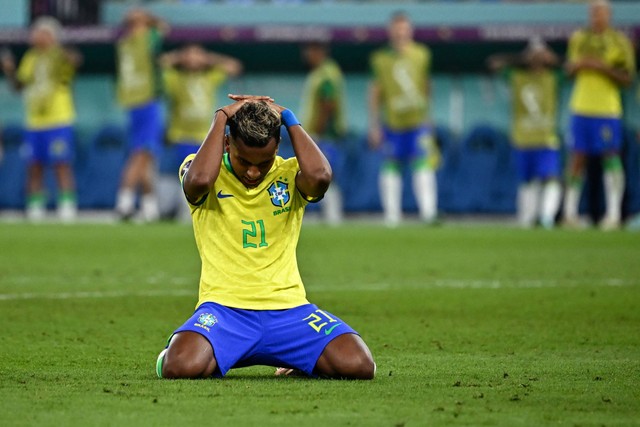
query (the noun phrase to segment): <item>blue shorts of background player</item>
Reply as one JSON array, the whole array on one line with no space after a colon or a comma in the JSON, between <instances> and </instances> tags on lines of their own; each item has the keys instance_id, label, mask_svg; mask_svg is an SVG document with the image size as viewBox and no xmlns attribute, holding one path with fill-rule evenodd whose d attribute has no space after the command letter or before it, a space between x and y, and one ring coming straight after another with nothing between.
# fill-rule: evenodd
<instances>
[{"instance_id":1,"label":"blue shorts of background player","mask_svg":"<svg viewBox=\"0 0 640 427\"><path fill-rule=\"evenodd\" d=\"M340 319L312 304L308 304L285 310L246 310L227 307L213 302L208 302L200 305L193 314L174 334L187 331L199 333L207 339L212 346L217 364L214 376L222 378L230 369L256 365L261 365L297 369L311 376L315 376L314 369L319 358L327 345L334 339L343 334L358 333Z\"/></svg>"},{"instance_id":2,"label":"blue shorts of background player","mask_svg":"<svg viewBox=\"0 0 640 427\"><path fill-rule=\"evenodd\" d=\"M620 118L607 118L591 117L576 115L572 115L570 124L572 147L573 151L589 155L598 155L618 153L620 151L622 142L622 124Z\"/></svg>"},{"instance_id":3,"label":"blue shorts of background player","mask_svg":"<svg viewBox=\"0 0 640 427\"><path fill-rule=\"evenodd\" d=\"M73 130L71 126L62 126L57 128L38 130L27 130L25 133L25 141L27 148L27 160L29 164L37 163L45 165L56 164L68 164L72 162L74 154L73 135Z\"/></svg>"},{"instance_id":4,"label":"blue shorts of background player","mask_svg":"<svg viewBox=\"0 0 640 427\"><path fill-rule=\"evenodd\" d=\"M518 175L521 182L526 183L537 179L543 181L559 178L561 169L560 160L560 155L559 150L548 148L539 148L535 149L515 149L515 154Z\"/></svg>"},{"instance_id":5,"label":"blue shorts of background player","mask_svg":"<svg viewBox=\"0 0 640 427\"><path fill-rule=\"evenodd\" d=\"M401 162L402 161L411 161L425 158L428 154L430 142L433 137L433 128L425 125L417 128L400 131L395 131L383 126L383 153L387 161Z\"/></svg>"},{"instance_id":6,"label":"blue shorts of background player","mask_svg":"<svg viewBox=\"0 0 640 427\"><path fill-rule=\"evenodd\" d=\"M160 151L163 137L163 121L161 105L159 101L155 100L148 103L128 109L129 123L129 148L131 152L144 151L150 152L153 156L157 157Z\"/></svg>"},{"instance_id":7,"label":"blue shorts of background player","mask_svg":"<svg viewBox=\"0 0 640 427\"><path fill-rule=\"evenodd\" d=\"M185 159L188 155L197 153L200 146L200 142L188 141L173 143L172 146L172 171L177 171L180 167Z\"/></svg>"}]
</instances>

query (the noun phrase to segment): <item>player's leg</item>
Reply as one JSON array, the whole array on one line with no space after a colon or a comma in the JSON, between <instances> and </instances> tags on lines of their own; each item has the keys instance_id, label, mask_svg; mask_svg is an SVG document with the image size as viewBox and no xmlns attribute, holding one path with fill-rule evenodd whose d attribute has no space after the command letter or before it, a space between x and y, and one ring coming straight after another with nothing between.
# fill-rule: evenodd
<instances>
[{"instance_id":1,"label":"player's leg","mask_svg":"<svg viewBox=\"0 0 640 427\"><path fill-rule=\"evenodd\" d=\"M58 183L59 192L57 209L59 218L63 221L68 222L73 221L77 215L77 208L75 188L75 180L71 166L67 163L56 163L54 168Z\"/></svg>"},{"instance_id":2,"label":"player's leg","mask_svg":"<svg viewBox=\"0 0 640 427\"><path fill-rule=\"evenodd\" d=\"M625 181L623 165L619 154L622 140L621 123L619 119L605 119L601 124L601 129L599 133L601 140L601 146L603 154L604 184L606 208L605 216L600 223L600 228L604 230L611 230L620 228L622 202L625 186Z\"/></svg>"},{"instance_id":3,"label":"player's leg","mask_svg":"<svg viewBox=\"0 0 640 427\"><path fill-rule=\"evenodd\" d=\"M43 183L44 179L44 165L40 162L36 161L32 161L28 164L27 171L27 200L26 215L28 220L36 222L43 220L46 214L46 199L44 193L44 187Z\"/></svg>"},{"instance_id":4,"label":"player's leg","mask_svg":"<svg viewBox=\"0 0 640 427\"><path fill-rule=\"evenodd\" d=\"M72 127L68 126L51 131L50 137L49 154L49 159L54 163L54 167L58 188L58 203L57 205L58 215L61 220L67 222L73 221L76 217L77 213L76 192L75 179L71 165L73 160L74 153L73 140L73 132Z\"/></svg>"},{"instance_id":5,"label":"player's leg","mask_svg":"<svg viewBox=\"0 0 640 427\"><path fill-rule=\"evenodd\" d=\"M385 159L379 177L379 189L385 225L389 227L396 227L400 222L402 218L402 178L400 165L401 143L401 135L384 128L383 133L383 148Z\"/></svg>"},{"instance_id":6,"label":"player's leg","mask_svg":"<svg viewBox=\"0 0 640 427\"><path fill-rule=\"evenodd\" d=\"M586 154L589 150L591 139L590 119L575 115L571 117L570 136L572 140L567 175L567 179L563 206L564 216L563 225L574 228L581 226L579 219L578 210L583 183L586 164Z\"/></svg>"},{"instance_id":7,"label":"player's leg","mask_svg":"<svg viewBox=\"0 0 640 427\"><path fill-rule=\"evenodd\" d=\"M163 378L203 378L213 376L224 376L229 370L248 357L251 349L255 348L260 339L262 327L255 311L234 309L213 303L208 302L200 305L191 317L179 328L175 331L167 347L158 357L156 365L156 373Z\"/></svg>"},{"instance_id":8,"label":"player's leg","mask_svg":"<svg viewBox=\"0 0 640 427\"><path fill-rule=\"evenodd\" d=\"M409 134L410 138L406 142L409 147L409 151L408 155L412 160L411 166L412 170L412 181L414 194L418 207L420 219L426 223L433 223L437 215L437 183L435 171L439 162L440 155L431 128L424 127L414 131Z\"/></svg>"},{"instance_id":9,"label":"player's leg","mask_svg":"<svg viewBox=\"0 0 640 427\"><path fill-rule=\"evenodd\" d=\"M141 209L143 220L148 222L157 221L160 217L158 200L155 192L156 166L155 157L153 153L149 151L143 152L142 163L143 173L141 177L140 186L142 194L141 197Z\"/></svg>"},{"instance_id":10,"label":"player's leg","mask_svg":"<svg viewBox=\"0 0 640 427\"><path fill-rule=\"evenodd\" d=\"M277 374L286 374L293 369L310 376L353 379L372 379L375 373L375 365L371 353L362 339L348 324L336 316L311 304L307 304L287 310L264 311L260 313L261 321L265 332L258 350L263 356L256 363L283 367L288 369L278 369Z\"/></svg>"},{"instance_id":11,"label":"player's leg","mask_svg":"<svg viewBox=\"0 0 640 427\"><path fill-rule=\"evenodd\" d=\"M26 186L27 194L26 215L28 220L33 221L40 221L44 219L46 212L46 200L44 192L44 168L47 161L47 144L43 137L44 131L36 131L28 130L25 134L25 140L27 151L27 179Z\"/></svg>"},{"instance_id":12,"label":"player's leg","mask_svg":"<svg viewBox=\"0 0 640 427\"><path fill-rule=\"evenodd\" d=\"M516 148L515 153L519 183L517 191L517 200L516 207L518 224L522 227L529 228L535 224L540 190L540 182L536 179L533 168L534 164L533 160L535 155L534 151L530 149L520 149Z\"/></svg>"},{"instance_id":13,"label":"player's leg","mask_svg":"<svg viewBox=\"0 0 640 427\"><path fill-rule=\"evenodd\" d=\"M204 336L196 332L188 331L183 331L175 334L171 339L168 348L164 350L159 357L157 367L159 376L169 379L184 378L207 378L212 376L215 371L217 364L211 344Z\"/></svg>"},{"instance_id":14,"label":"player's leg","mask_svg":"<svg viewBox=\"0 0 640 427\"><path fill-rule=\"evenodd\" d=\"M559 150L555 149L546 149L540 151L537 161L537 175L542 182L541 199L539 217L541 226L549 230L555 226L555 218L561 202L561 186L559 181L560 169L560 157Z\"/></svg>"},{"instance_id":15,"label":"player's leg","mask_svg":"<svg viewBox=\"0 0 640 427\"><path fill-rule=\"evenodd\" d=\"M373 379L375 375L376 367L369 349L361 337L352 333L339 335L327 345L317 362L315 371L318 375L333 378L360 379Z\"/></svg>"},{"instance_id":16,"label":"player's leg","mask_svg":"<svg viewBox=\"0 0 640 427\"><path fill-rule=\"evenodd\" d=\"M329 162L334 172L334 177L329 188L325 193L320 205L324 219L329 225L337 225L341 223L343 218L343 213L342 194L336 178L336 174L341 158L340 148L333 142L327 141L319 141L318 143L321 150Z\"/></svg>"}]
</instances>

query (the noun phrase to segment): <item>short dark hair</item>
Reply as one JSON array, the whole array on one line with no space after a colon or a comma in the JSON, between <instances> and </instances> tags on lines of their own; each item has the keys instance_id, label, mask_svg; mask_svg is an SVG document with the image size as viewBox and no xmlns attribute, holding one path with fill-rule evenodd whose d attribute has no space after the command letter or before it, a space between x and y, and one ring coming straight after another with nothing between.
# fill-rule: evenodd
<instances>
[{"instance_id":1,"label":"short dark hair","mask_svg":"<svg viewBox=\"0 0 640 427\"><path fill-rule=\"evenodd\" d=\"M280 114L273 108L263 101L256 102L247 102L232 116L228 122L231 137L235 140L240 139L246 145L252 147L265 147L274 137L277 144L280 140L280 133L282 124Z\"/></svg>"}]
</instances>

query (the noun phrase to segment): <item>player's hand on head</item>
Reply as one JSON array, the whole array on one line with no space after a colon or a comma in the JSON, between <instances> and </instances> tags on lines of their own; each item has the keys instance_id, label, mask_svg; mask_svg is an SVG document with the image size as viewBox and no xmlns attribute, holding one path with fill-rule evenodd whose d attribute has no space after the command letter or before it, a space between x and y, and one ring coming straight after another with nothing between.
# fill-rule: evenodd
<instances>
[{"instance_id":1,"label":"player's hand on head","mask_svg":"<svg viewBox=\"0 0 640 427\"><path fill-rule=\"evenodd\" d=\"M255 102L260 101L270 102L274 102L273 98L269 96L254 95L250 95L242 94L244 95L236 94L228 94L229 98L235 101L251 101Z\"/></svg>"},{"instance_id":2,"label":"player's hand on head","mask_svg":"<svg viewBox=\"0 0 640 427\"><path fill-rule=\"evenodd\" d=\"M257 102L262 101L270 103L273 103L273 98L267 96L245 95L228 94L228 97L235 102L226 106L220 109L226 114L228 118L232 117L245 103L250 102Z\"/></svg>"}]
</instances>

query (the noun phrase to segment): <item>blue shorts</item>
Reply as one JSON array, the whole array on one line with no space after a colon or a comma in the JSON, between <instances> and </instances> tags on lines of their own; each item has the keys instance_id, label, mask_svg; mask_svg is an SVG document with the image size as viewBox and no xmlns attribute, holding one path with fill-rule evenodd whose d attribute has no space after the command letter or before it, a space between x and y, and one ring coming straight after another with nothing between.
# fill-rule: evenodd
<instances>
[{"instance_id":1,"label":"blue shorts","mask_svg":"<svg viewBox=\"0 0 640 427\"><path fill-rule=\"evenodd\" d=\"M433 136L433 129L429 126L423 126L416 128L403 131L394 131L384 127L383 130L383 150L386 160L395 161L401 161L414 160L426 157L430 153L428 152Z\"/></svg>"},{"instance_id":2,"label":"blue shorts","mask_svg":"<svg viewBox=\"0 0 640 427\"><path fill-rule=\"evenodd\" d=\"M548 148L540 148L538 149L516 149L515 152L518 175L521 182L528 182L535 179L544 180L558 178L560 175L560 155L559 150Z\"/></svg>"},{"instance_id":3,"label":"blue shorts","mask_svg":"<svg viewBox=\"0 0 640 427\"><path fill-rule=\"evenodd\" d=\"M285 310L246 310L227 307L213 302L208 302L200 305L189 320L173 333L191 331L203 335L212 346L217 363L217 368L213 376L222 377L231 369L255 365L263 365L298 369L313 377L315 366L325 347L334 339L343 334L349 333L358 334L353 329L340 319L312 304L308 304Z\"/></svg>"},{"instance_id":4,"label":"blue shorts","mask_svg":"<svg viewBox=\"0 0 640 427\"><path fill-rule=\"evenodd\" d=\"M172 155L173 153L172 170L178 171L184 160L188 155L197 153L197 152L200 147L200 143L184 142L180 142L172 144Z\"/></svg>"},{"instance_id":5,"label":"blue shorts","mask_svg":"<svg viewBox=\"0 0 640 427\"><path fill-rule=\"evenodd\" d=\"M577 115L572 115L570 125L571 133L572 149L577 152L585 154L599 155L609 153L616 153L620 151L622 140L622 128L621 119L615 118L607 118L589 117Z\"/></svg>"},{"instance_id":6,"label":"blue shorts","mask_svg":"<svg viewBox=\"0 0 640 427\"><path fill-rule=\"evenodd\" d=\"M71 126L64 126L56 128L41 130L27 130L25 133L25 140L27 148L27 161L30 163L40 163L45 164L58 163L67 164L72 162L74 154L73 137L73 130Z\"/></svg>"},{"instance_id":7,"label":"blue shorts","mask_svg":"<svg viewBox=\"0 0 640 427\"><path fill-rule=\"evenodd\" d=\"M163 126L161 106L160 101L151 101L151 102L132 108L128 111L129 117L129 148L131 152L143 151L147 151L156 156L158 155L162 144L163 134Z\"/></svg>"}]
</instances>

